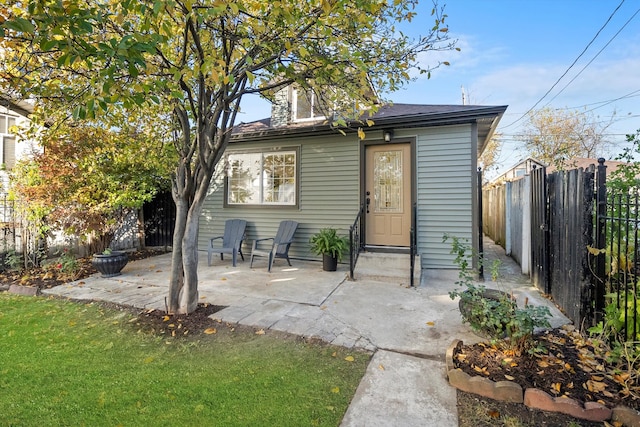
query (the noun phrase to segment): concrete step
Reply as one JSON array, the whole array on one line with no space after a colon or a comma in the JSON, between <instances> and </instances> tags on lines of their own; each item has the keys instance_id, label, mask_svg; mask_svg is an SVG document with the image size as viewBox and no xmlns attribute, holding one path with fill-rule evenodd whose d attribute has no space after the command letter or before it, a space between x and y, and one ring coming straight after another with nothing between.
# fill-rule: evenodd
<instances>
[{"instance_id":1,"label":"concrete step","mask_svg":"<svg viewBox=\"0 0 640 427\"><path fill-rule=\"evenodd\" d=\"M374 252L361 252L356 263L354 274L356 281L364 278L385 280L392 279L399 282L409 284L410 278L410 254L405 254ZM420 285L420 257L416 255L414 270L414 286Z\"/></svg>"}]
</instances>

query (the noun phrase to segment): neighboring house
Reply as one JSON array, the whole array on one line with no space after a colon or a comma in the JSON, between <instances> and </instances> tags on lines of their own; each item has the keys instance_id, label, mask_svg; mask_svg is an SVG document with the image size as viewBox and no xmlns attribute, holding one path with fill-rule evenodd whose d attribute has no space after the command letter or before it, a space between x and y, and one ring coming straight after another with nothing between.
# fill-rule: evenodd
<instances>
[{"instance_id":1,"label":"neighboring house","mask_svg":"<svg viewBox=\"0 0 640 427\"><path fill-rule=\"evenodd\" d=\"M598 166L598 158L580 158L576 157L565 161L561 168L564 170L568 170L582 168L586 170L593 165L594 167ZM626 162L623 162L611 160L605 160L605 166L607 167L606 172L607 177L621 166L627 164ZM559 169L554 165L549 165L546 170L547 174L553 173Z\"/></svg>"},{"instance_id":2,"label":"neighboring house","mask_svg":"<svg viewBox=\"0 0 640 427\"><path fill-rule=\"evenodd\" d=\"M16 102L7 100L6 98L0 97L0 182L3 184L0 193L6 193L8 189L9 178L9 174L18 160L31 156L35 150L39 150L36 144L29 140L20 140L16 133L17 128L24 127L28 125L29 120L28 116L33 112L33 106L29 103L25 101Z\"/></svg>"},{"instance_id":3,"label":"neighboring house","mask_svg":"<svg viewBox=\"0 0 640 427\"><path fill-rule=\"evenodd\" d=\"M17 128L25 127L29 124L29 120L28 116L33 112L33 105L25 101L12 101L0 95L0 221L3 225L5 237L13 232L9 232L15 222L13 208L13 204L7 201L7 195L9 188L9 179L10 173L18 160L31 156L38 147L33 141L27 140L21 140L17 134Z\"/></svg>"},{"instance_id":4,"label":"neighboring house","mask_svg":"<svg viewBox=\"0 0 640 427\"><path fill-rule=\"evenodd\" d=\"M225 219L240 218L248 220L244 253L249 254L253 239L274 236L280 220L291 219L300 222L290 253L293 258L318 259L310 250L309 238L322 227L334 227L347 236L362 206L366 207L363 219L365 248L381 251L403 251L409 248L412 204L416 206L417 249L423 270L455 269L450 242L442 242L445 233L468 239L478 248L477 158L494 132L507 106L431 105L396 104L384 106L370 118L376 124L362 127L367 136L361 141L355 128L340 134L314 107L314 98L297 96L296 90L284 89L275 96L271 118L237 125L214 180L201 217L199 247L205 249L210 237L223 234Z\"/></svg>"},{"instance_id":5,"label":"neighboring house","mask_svg":"<svg viewBox=\"0 0 640 427\"><path fill-rule=\"evenodd\" d=\"M490 182L490 185L499 185L503 183L508 181L512 181L520 178L526 175L529 175L534 168L539 168L548 166L546 164L536 159L530 157L521 161Z\"/></svg>"}]
</instances>

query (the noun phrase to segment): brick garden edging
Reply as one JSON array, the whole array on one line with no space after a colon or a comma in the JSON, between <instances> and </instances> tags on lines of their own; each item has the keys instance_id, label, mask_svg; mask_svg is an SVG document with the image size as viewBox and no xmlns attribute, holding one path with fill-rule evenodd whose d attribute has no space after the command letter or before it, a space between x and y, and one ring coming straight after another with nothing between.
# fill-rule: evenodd
<instances>
[{"instance_id":1,"label":"brick garden edging","mask_svg":"<svg viewBox=\"0 0 640 427\"><path fill-rule=\"evenodd\" d=\"M512 381L501 381L495 382L485 377L468 375L459 368L455 368L453 359L454 351L463 345L462 340L454 340L447 350L445 355L447 374L450 385L462 391L476 394L496 400L517 403L522 403L529 408L561 413L569 415L579 419L583 419L595 422L602 422L608 420L618 421L628 427L640 427L640 413L630 408L622 406L611 409L597 402L586 402L584 406L575 400L567 397L554 397L539 389L531 388L525 390L518 384Z\"/></svg>"}]
</instances>

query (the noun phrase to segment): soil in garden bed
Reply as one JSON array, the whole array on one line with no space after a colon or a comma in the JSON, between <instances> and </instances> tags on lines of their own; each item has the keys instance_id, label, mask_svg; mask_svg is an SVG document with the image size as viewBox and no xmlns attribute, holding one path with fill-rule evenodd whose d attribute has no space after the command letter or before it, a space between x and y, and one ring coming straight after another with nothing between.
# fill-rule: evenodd
<instances>
[{"instance_id":1,"label":"soil in garden bed","mask_svg":"<svg viewBox=\"0 0 640 427\"><path fill-rule=\"evenodd\" d=\"M26 270L7 270L0 272L0 284L7 286L14 285L30 286L37 287L41 289L51 288L66 283L84 278L97 273L91 263L92 257L77 258L78 268L75 274L69 274L65 272L50 260L43 261L44 267L33 268ZM160 249L144 249L132 252L128 252L129 261L137 260L168 253Z\"/></svg>"},{"instance_id":2,"label":"soil in garden bed","mask_svg":"<svg viewBox=\"0 0 640 427\"><path fill-rule=\"evenodd\" d=\"M639 376L637 369L630 369L625 366L617 366L609 360L610 352L597 341L585 337L572 327L570 326L547 331L535 336L539 351L534 353L526 353L518 356L488 343L481 343L469 346L463 345L454 355L454 364L470 375L481 376L497 381L509 380L517 383L524 388L538 388L554 396L566 396L583 403L587 401L600 402L611 408L621 404L636 409L640 409L640 386L637 382Z\"/></svg>"}]
</instances>

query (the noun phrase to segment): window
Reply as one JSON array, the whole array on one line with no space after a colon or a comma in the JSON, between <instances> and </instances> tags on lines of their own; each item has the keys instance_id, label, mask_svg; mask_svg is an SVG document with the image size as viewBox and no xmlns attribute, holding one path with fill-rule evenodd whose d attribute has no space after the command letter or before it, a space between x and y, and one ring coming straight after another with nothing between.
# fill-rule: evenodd
<instances>
[{"instance_id":1,"label":"window","mask_svg":"<svg viewBox=\"0 0 640 427\"><path fill-rule=\"evenodd\" d=\"M295 88L293 91L293 118L295 121L324 119L325 117L320 100L316 93L312 89Z\"/></svg>"},{"instance_id":2,"label":"window","mask_svg":"<svg viewBox=\"0 0 640 427\"><path fill-rule=\"evenodd\" d=\"M16 139L12 129L16 124L16 117L3 114L0 114L0 135L1 153L2 157L1 162L7 169L11 169L15 164L16 160L15 155Z\"/></svg>"},{"instance_id":3,"label":"window","mask_svg":"<svg viewBox=\"0 0 640 427\"><path fill-rule=\"evenodd\" d=\"M297 151L262 152L228 153L227 192L227 205L296 205L297 201L297 164L296 159Z\"/></svg>"}]
</instances>

